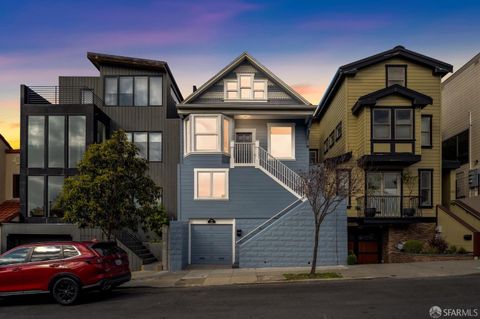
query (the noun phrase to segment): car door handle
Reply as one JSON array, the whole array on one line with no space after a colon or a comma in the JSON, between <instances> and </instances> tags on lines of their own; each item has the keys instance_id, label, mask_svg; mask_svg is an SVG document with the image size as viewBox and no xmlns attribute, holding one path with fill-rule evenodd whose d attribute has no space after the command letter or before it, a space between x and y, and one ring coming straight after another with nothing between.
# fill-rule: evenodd
<instances>
[{"instance_id":1,"label":"car door handle","mask_svg":"<svg viewBox=\"0 0 480 319\"><path fill-rule=\"evenodd\" d=\"M60 264L50 264L49 267L53 268L57 268L61 266Z\"/></svg>"}]
</instances>

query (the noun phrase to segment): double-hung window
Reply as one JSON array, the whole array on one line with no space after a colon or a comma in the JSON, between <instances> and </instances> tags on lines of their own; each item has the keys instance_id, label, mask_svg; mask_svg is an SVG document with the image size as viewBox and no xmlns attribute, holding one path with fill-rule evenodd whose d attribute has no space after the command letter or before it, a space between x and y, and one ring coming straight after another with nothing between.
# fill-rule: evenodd
<instances>
[{"instance_id":1,"label":"double-hung window","mask_svg":"<svg viewBox=\"0 0 480 319\"><path fill-rule=\"evenodd\" d=\"M230 154L230 146L232 126L232 120L222 115L206 115L192 114L184 120L184 149L185 155L196 152L201 153L221 153Z\"/></svg>"},{"instance_id":2,"label":"double-hung window","mask_svg":"<svg viewBox=\"0 0 480 319\"><path fill-rule=\"evenodd\" d=\"M421 120L421 146L424 147L428 147L426 148L432 147L432 116L430 115L422 115Z\"/></svg>"},{"instance_id":3,"label":"double-hung window","mask_svg":"<svg viewBox=\"0 0 480 319\"><path fill-rule=\"evenodd\" d=\"M404 65L400 65L398 66L387 66L387 83L387 87L396 84L403 86L406 86L406 66Z\"/></svg>"},{"instance_id":4,"label":"double-hung window","mask_svg":"<svg viewBox=\"0 0 480 319\"><path fill-rule=\"evenodd\" d=\"M386 109L374 109L373 112L373 138L381 140L389 140L391 137L391 117L390 110Z\"/></svg>"},{"instance_id":5,"label":"double-hung window","mask_svg":"<svg viewBox=\"0 0 480 319\"><path fill-rule=\"evenodd\" d=\"M194 147L195 151L202 152L202 151L209 152L218 150L218 137L219 133L218 124L218 116L195 116L194 119Z\"/></svg>"},{"instance_id":6,"label":"double-hung window","mask_svg":"<svg viewBox=\"0 0 480 319\"><path fill-rule=\"evenodd\" d=\"M419 187L420 203L420 207L432 207L433 199L432 201L433 193L433 189L432 185L433 181L433 171L431 170L419 170Z\"/></svg>"},{"instance_id":7,"label":"double-hung window","mask_svg":"<svg viewBox=\"0 0 480 319\"><path fill-rule=\"evenodd\" d=\"M274 157L278 159L295 159L295 127L294 123L268 123L268 152Z\"/></svg>"},{"instance_id":8,"label":"double-hung window","mask_svg":"<svg viewBox=\"0 0 480 319\"><path fill-rule=\"evenodd\" d=\"M195 185L194 190L194 199L199 200L224 200L228 199L228 169L194 169L194 181Z\"/></svg>"},{"instance_id":9,"label":"double-hung window","mask_svg":"<svg viewBox=\"0 0 480 319\"><path fill-rule=\"evenodd\" d=\"M409 139L407 140L413 139L413 113L411 109L396 109L395 112L395 138L400 140L403 139Z\"/></svg>"}]
</instances>

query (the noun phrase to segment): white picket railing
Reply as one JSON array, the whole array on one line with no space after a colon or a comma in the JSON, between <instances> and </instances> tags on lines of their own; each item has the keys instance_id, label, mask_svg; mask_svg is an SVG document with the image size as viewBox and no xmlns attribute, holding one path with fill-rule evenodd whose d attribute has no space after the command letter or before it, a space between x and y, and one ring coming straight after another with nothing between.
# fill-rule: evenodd
<instances>
[{"instance_id":1,"label":"white picket railing","mask_svg":"<svg viewBox=\"0 0 480 319\"><path fill-rule=\"evenodd\" d=\"M243 143L231 142L231 167L242 166L253 166L262 170L273 179L282 185L299 198L304 197L303 184L302 177L279 160L274 157L259 145L259 140L254 143Z\"/></svg>"}]
</instances>

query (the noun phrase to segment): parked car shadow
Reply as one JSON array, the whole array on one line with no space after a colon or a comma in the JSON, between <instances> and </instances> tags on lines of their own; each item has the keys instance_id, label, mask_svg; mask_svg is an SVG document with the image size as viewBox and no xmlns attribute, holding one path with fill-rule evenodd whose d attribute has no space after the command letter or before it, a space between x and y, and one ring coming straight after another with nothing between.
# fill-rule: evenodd
<instances>
[{"instance_id":1,"label":"parked car shadow","mask_svg":"<svg viewBox=\"0 0 480 319\"><path fill-rule=\"evenodd\" d=\"M124 288L120 287L108 292L93 291L82 294L81 299L75 304L70 307L72 307L109 301L116 300L136 298L144 294L137 288L126 287ZM4 297L0 297L0 307L19 306L43 305L56 304L55 300L52 298L50 294L39 294L37 295L24 295Z\"/></svg>"}]
</instances>

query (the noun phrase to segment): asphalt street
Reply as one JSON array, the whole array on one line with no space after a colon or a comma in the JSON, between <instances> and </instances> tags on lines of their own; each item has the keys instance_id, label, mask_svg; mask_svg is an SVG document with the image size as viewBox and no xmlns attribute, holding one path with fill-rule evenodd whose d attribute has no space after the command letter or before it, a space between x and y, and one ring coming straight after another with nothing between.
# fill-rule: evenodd
<instances>
[{"instance_id":1,"label":"asphalt street","mask_svg":"<svg viewBox=\"0 0 480 319\"><path fill-rule=\"evenodd\" d=\"M92 293L86 294L80 304L66 307L55 304L47 295L15 297L0 299L0 318L12 319L31 318L65 318L69 319L120 318L278 318L322 318L430 318L429 310L433 305L442 308L480 309L480 276L473 276L403 279L342 280L293 283L184 288L153 288L149 287L119 288L108 294Z\"/></svg>"}]
</instances>

